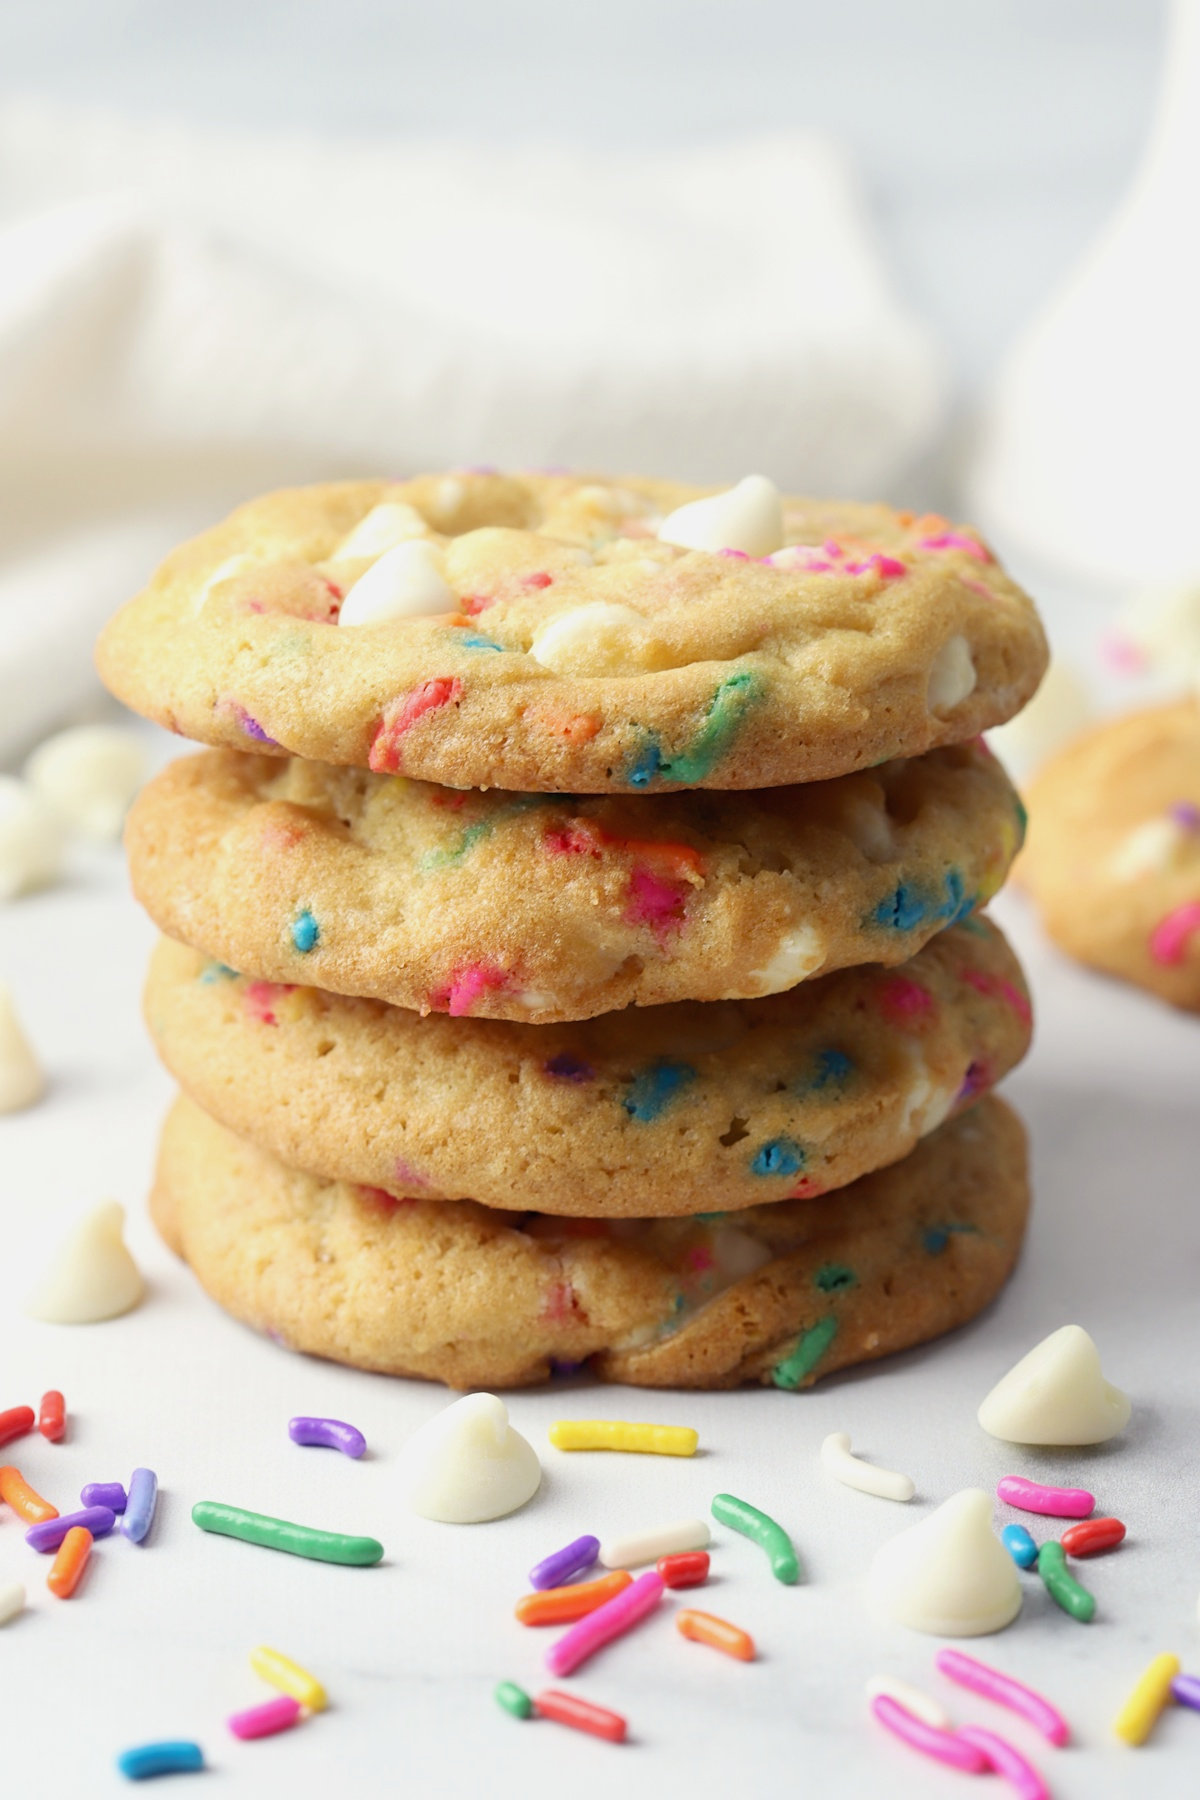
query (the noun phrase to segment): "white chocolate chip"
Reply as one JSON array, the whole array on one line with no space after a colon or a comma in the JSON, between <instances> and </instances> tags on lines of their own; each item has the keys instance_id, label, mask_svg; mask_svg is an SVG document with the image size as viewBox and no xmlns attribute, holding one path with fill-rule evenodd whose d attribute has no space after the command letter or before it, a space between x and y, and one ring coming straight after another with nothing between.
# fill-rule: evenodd
<instances>
[{"instance_id":1,"label":"white chocolate chip","mask_svg":"<svg viewBox=\"0 0 1200 1800\"><path fill-rule=\"evenodd\" d=\"M537 662L558 674L578 676L616 676L664 666L662 646L653 639L644 616L624 604L594 602L556 615L535 634L530 653Z\"/></svg>"},{"instance_id":2,"label":"white chocolate chip","mask_svg":"<svg viewBox=\"0 0 1200 1800\"><path fill-rule=\"evenodd\" d=\"M0 1625L6 1624L22 1610L25 1604L25 1589L21 1583L13 1581L0 1582Z\"/></svg>"},{"instance_id":3,"label":"white chocolate chip","mask_svg":"<svg viewBox=\"0 0 1200 1800\"><path fill-rule=\"evenodd\" d=\"M948 640L937 653L929 669L926 699L928 711L935 713L948 712L958 705L974 691L977 684L977 675L967 640L959 634Z\"/></svg>"},{"instance_id":4,"label":"white chocolate chip","mask_svg":"<svg viewBox=\"0 0 1200 1800\"><path fill-rule=\"evenodd\" d=\"M465 489L462 482L454 477L446 476L439 481L433 495L431 508L438 520L445 521L454 515L462 504L465 494Z\"/></svg>"},{"instance_id":5,"label":"white chocolate chip","mask_svg":"<svg viewBox=\"0 0 1200 1800\"><path fill-rule=\"evenodd\" d=\"M826 941L813 925L806 923L794 928L783 937L769 963L763 968L751 972L750 979L755 985L754 994L763 995L784 991L797 985L821 967L826 957Z\"/></svg>"},{"instance_id":6,"label":"white chocolate chip","mask_svg":"<svg viewBox=\"0 0 1200 1800\"><path fill-rule=\"evenodd\" d=\"M495 1395L476 1392L452 1403L419 1428L402 1447L397 1467L402 1493L409 1508L422 1517L449 1523L479 1523L506 1516L521 1507L539 1490L542 1470L534 1448L510 1425L505 1403Z\"/></svg>"},{"instance_id":7,"label":"white chocolate chip","mask_svg":"<svg viewBox=\"0 0 1200 1800\"><path fill-rule=\"evenodd\" d=\"M59 877L62 868L64 841L60 824L41 799L23 782L11 776L0 775L0 900L6 900L51 884Z\"/></svg>"},{"instance_id":8,"label":"white chocolate chip","mask_svg":"<svg viewBox=\"0 0 1200 1800\"><path fill-rule=\"evenodd\" d=\"M29 1317L58 1325L94 1323L118 1317L137 1305L145 1292L142 1277L123 1239L124 1210L117 1202L105 1202L91 1212L65 1241L46 1275L24 1307Z\"/></svg>"},{"instance_id":9,"label":"white chocolate chip","mask_svg":"<svg viewBox=\"0 0 1200 1800\"><path fill-rule=\"evenodd\" d=\"M125 727L100 725L69 728L44 741L31 755L23 772L31 788L69 828L94 841L113 842L119 837L129 804L146 776L146 750L139 736Z\"/></svg>"},{"instance_id":10,"label":"white chocolate chip","mask_svg":"<svg viewBox=\"0 0 1200 1800\"><path fill-rule=\"evenodd\" d=\"M1188 853L1200 847L1200 838L1173 818L1166 816L1145 821L1126 836L1108 858L1107 871L1110 877L1119 882L1131 882L1151 873L1164 873L1181 865L1187 858Z\"/></svg>"},{"instance_id":11,"label":"white chocolate chip","mask_svg":"<svg viewBox=\"0 0 1200 1800\"><path fill-rule=\"evenodd\" d=\"M722 1226L713 1235L711 1247L717 1278L730 1286L773 1260L774 1253L768 1245L738 1227Z\"/></svg>"},{"instance_id":12,"label":"white chocolate chip","mask_svg":"<svg viewBox=\"0 0 1200 1800\"><path fill-rule=\"evenodd\" d=\"M1132 1413L1129 1398L1103 1378L1098 1349L1088 1333L1077 1325L1066 1325L1040 1342L1001 1379L981 1404L977 1417L983 1429L996 1438L1020 1444L1079 1447L1107 1441L1124 1429Z\"/></svg>"},{"instance_id":13,"label":"white chocolate chip","mask_svg":"<svg viewBox=\"0 0 1200 1800\"><path fill-rule=\"evenodd\" d=\"M896 848L892 825L881 799L871 799L862 794L852 794L844 802L840 818L841 827L862 855L870 862L880 864L895 860Z\"/></svg>"},{"instance_id":14,"label":"white chocolate chip","mask_svg":"<svg viewBox=\"0 0 1200 1800\"><path fill-rule=\"evenodd\" d=\"M337 547L330 560L378 558L401 543L428 538L428 528L422 515L407 503L383 502L372 508Z\"/></svg>"},{"instance_id":15,"label":"white chocolate chip","mask_svg":"<svg viewBox=\"0 0 1200 1800\"><path fill-rule=\"evenodd\" d=\"M1016 1565L993 1528L991 1496L977 1487L956 1493L934 1512L883 1544L874 1557L869 1580L871 1599L882 1614L914 1630L939 1636L961 1637L990 1634L1010 1624L1020 1610L1023 1596Z\"/></svg>"},{"instance_id":16,"label":"white chocolate chip","mask_svg":"<svg viewBox=\"0 0 1200 1800\"><path fill-rule=\"evenodd\" d=\"M439 553L428 540L411 540L398 544L380 557L351 588L341 606L338 625L351 627L374 624L392 619L434 615L453 610L455 597L443 578Z\"/></svg>"},{"instance_id":17,"label":"white chocolate chip","mask_svg":"<svg viewBox=\"0 0 1200 1800\"><path fill-rule=\"evenodd\" d=\"M257 559L246 553L239 552L230 556L217 565L196 592L191 604L192 613L197 615L201 612L206 602L219 586L253 565Z\"/></svg>"},{"instance_id":18,"label":"white chocolate chip","mask_svg":"<svg viewBox=\"0 0 1200 1800\"><path fill-rule=\"evenodd\" d=\"M0 1115L25 1109L40 1099L45 1090L45 1079L39 1063L19 1020L11 994L5 985L0 984Z\"/></svg>"},{"instance_id":19,"label":"white chocolate chip","mask_svg":"<svg viewBox=\"0 0 1200 1800\"><path fill-rule=\"evenodd\" d=\"M843 1433L831 1433L823 1440L820 1453L822 1467L843 1484L861 1492L905 1503L913 1498L916 1486L908 1475L866 1462L852 1453L850 1435Z\"/></svg>"},{"instance_id":20,"label":"white chocolate chip","mask_svg":"<svg viewBox=\"0 0 1200 1800\"><path fill-rule=\"evenodd\" d=\"M764 557L782 548L784 540L782 509L778 490L766 477L752 474L725 492L685 504L668 515L658 527L659 539L682 548L716 552L725 549L740 550L751 556Z\"/></svg>"}]
</instances>

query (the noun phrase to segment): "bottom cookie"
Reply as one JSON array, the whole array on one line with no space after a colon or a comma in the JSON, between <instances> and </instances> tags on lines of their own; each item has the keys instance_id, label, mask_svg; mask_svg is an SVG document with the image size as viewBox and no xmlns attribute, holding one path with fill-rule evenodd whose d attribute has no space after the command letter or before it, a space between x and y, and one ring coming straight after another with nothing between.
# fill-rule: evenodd
<instances>
[{"instance_id":1,"label":"bottom cookie","mask_svg":"<svg viewBox=\"0 0 1200 1800\"><path fill-rule=\"evenodd\" d=\"M439 1380L458 1388L524 1386L585 1362L598 1378L649 1387L724 1388L755 1380L794 1390L835 1370L923 1342L971 1319L997 1295L1017 1260L1029 1204L1024 1130L1014 1113L993 1097L941 1127L903 1160L824 1198L676 1219L602 1221L494 1211L470 1202L398 1201L380 1191L301 1175L239 1138L181 1097L165 1123L150 1210L162 1235L224 1309L290 1348L373 1371Z\"/></svg>"}]
</instances>

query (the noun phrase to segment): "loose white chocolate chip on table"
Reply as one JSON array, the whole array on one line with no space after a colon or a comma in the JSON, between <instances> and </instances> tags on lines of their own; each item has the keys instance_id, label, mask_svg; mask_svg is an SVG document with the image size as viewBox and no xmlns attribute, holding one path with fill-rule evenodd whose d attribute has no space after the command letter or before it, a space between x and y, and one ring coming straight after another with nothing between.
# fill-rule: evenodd
<instances>
[{"instance_id":1,"label":"loose white chocolate chip on table","mask_svg":"<svg viewBox=\"0 0 1200 1800\"><path fill-rule=\"evenodd\" d=\"M820 1453L822 1467L843 1484L862 1492L900 1502L907 1502L913 1498L915 1486L911 1478L904 1474L864 1462L852 1453L850 1436L844 1433L831 1433L823 1440Z\"/></svg>"},{"instance_id":2,"label":"loose white chocolate chip on table","mask_svg":"<svg viewBox=\"0 0 1200 1800\"><path fill-rule=\"evenodd\" d=\"M646 618L634 609L619 603L593 602L557 615L540 628L533 639L530 653L536 662L558 674L577 676L608 676L621 675L665 666L664 651L651 636Z\"/></svg>"},{"instance_id":3,"label":"loose white chocolate chip on table","mask_svg":"<svg viewBox=\"0 0 1200 1800\"><path fill-rule=\"evenodd\" d=\"M0 775L0 902L49 885L59 878L63 862L64 840L61 825L43 801L23 782L11 776Z\"/></svg>"},{"instance_id":4,"label":"loose white chocolate chip on table","mask_svg":"<svg viewBox=\"0 0 1200 1800\"><path fill-rule=\"evenodd\" d=\"M924 1723L937 1730L951 1730L951 1717L935 1698L919 1688L898 1677L878 1676L868 1681L865 1691L868 1701L878 1696L891 1698Z\"/></svg>"},{"instance_id":5,"label":"loose white chocolate chip on table","mask_svg":"<svg viewBox=\"0 0 1200 1800\"><path fill-rule=\"evenodd\" d=\"M1006 1441L1027 1445L1078 1446L1106 1442L1127 1425L1132 1409L1128 1397L1104 1379L1096 1345L1084 1328L1071 1324L1056 1330L1032 1349L994 1387L979 1407L978 1422L991 1435Z\"/></svg>"},{"instance_id":6,"label":"loose white chocolate chip on table","mask_svg":"<svg viewBox=\"0 0 1200 1800\"><path fill-rule=\"evenodd\" d=\"M991 1634L1010 1624L1022 1607L1022 1591L1015 1563L993 1529L991 1497L976 1487L955 1494L930 1515L896 1535L877 1550L869 1576L870 1597L878 1609L899 1624L933 1635L955 1637Z\"/></svg>"},{"instance_id":7,"label":"loose white chocolate chip on table","mask_svg":"<svg viewBox=\"0 0 1200 1800\"><path fill-rule=\"evenodd\" d=\"M454 609L454 595L442 576L440 555L436 547L426 539L410 539L385 552L354 584L342 603L338 625L349 627L370 625L393 619L441 614Z\"/></svg>"},{"instance_id":8,"label":"loose white chocolate chip on table","mask_svg":"<svg viewBox=\"0 0 1200 1800\"><path fill-rule=\"evenodd\" d=\"M681 548L715 552L730 548L760 558L782 549L784 540L782 509L778 490L766 477L752 474L727 491L682 505L663 520L658 529L658 539Z\"/></svg>"},{"instance_id":9,"label":"loose white chocolate chip on table","mask_svg":"<svg viewBox=\"0 0 1200 1800\"><path fill-rule=\"evenodd\" d=\"M754 985L754 995L766 995L790 989L811 975L822 966L826 957L826 944L820 933L810 924L802 924L785 935L771 959L762 969L752 971L750 978Z\"/></svg>"},{"instance_id":10,"label":"loose white chocolate chip on table","mask_svg":"<svg viewBox=\"0 0 1200 1800\"><path fill-rule=\"evenodd\" d=\"M23 774L32 790L68 828L93 841L112 842L119 838L130 803L146 777L146 748L138 735L127 728L110 724L69 728L45 740L29 757Z\"/></svg>"},{"instance_id":11,"label":"loose white chocolate chip on table","mask_svg":"<svg viewBox=\"0 0 1200 1800\"><path fill-rule=\"evenodd\" d=\"M937 653L929 669L926 698L927 709L931 712L948 712L967 698L974 691L977 684L977 674L966 638L956 635L948 640Z\"/></svg>"},{"instance_id":12,"label":"loose white chocolate chip on table","mask_svg":"<svg viewBox=\"0 0 1200 1800\"><path fill-rule=\"evenodd\" d=\"M706 1521L698 1519L687 1519L676 1523L602 1542L598 1557L600 1564L609 1569L630 1568L656 1561L664 1555L707 1549L712 1539Z\"/></svg>"},{"instance_id":13,"label":"loose white chocolate chip on table","mask_svg":"<svg viewBox=\"0 0 1200 1800\"><path fill-rule=\"evenodd\" d=\"M44 1075L18 1017L11 994L4 984L0 982L0 1114L19 1111L35 1103L45 1091Z\"/></svg>"},{"instance_id":14,"label":"loose white chocolate chip on table","mask_svg":"<svg viewBox=\"0 0 1200 1800\"><path fill-rule=\"evenodd\" d=\"M541 1468L535 1449L510 1425L506 1404L494 1394L480 1393L465 1396L437 1414L410 1437L401 1450L397 1466L401 1494L410 1509L422 1517L455 1524L481 1523L508 1515L531 1500L541 1484Z\"/></svg>"},{"instance_id":15,"label":"loose white chocolate chip on table","mask_svg":"<svg viewBox=\"0 0 1200 1800\"><path fill-rule=\"evenodd\" d=\"M27 1315L43 1322L62 1324L97 1323L123 1315L137 1305L145 1293L143 1279L123 1239L124 1210L117 1202L105 1202L91 1212L65 1241L44 1278L25 1305Z\"/></svg>"},{"instance_id":16,"label":"loose white chocolate chip on table","mask_svg":"<svg viewBox=\"0 0 1200 1800\"><path fill-rule=\"evenodd\" d=\"M6 1624L25 1607L25 1589L21 1583L13 1581L0 1583L0 1625Z\"/></svg>"},{"instance_id":17,"label":"loose white chocolate chip on table","mask_svg":"<svg viewBox=\"0 0 1200 1800\"><path fill-rule=\"evenodd\" d=\"M330 560L365 558L379 558L399 544L412 540L428 539L428 528L421 514L408 504L399 502L383 502L371 509L332 553Z\"/></svg>"}]
</instances>

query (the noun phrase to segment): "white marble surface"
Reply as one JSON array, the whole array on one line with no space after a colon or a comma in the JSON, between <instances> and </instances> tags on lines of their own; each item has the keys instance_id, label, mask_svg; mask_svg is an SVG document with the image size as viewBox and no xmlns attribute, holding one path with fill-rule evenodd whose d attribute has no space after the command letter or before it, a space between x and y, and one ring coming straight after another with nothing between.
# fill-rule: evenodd
<instances>
[{"instance_id":1,"label":"white marble surface","mask_svg":"<svg viewBox=\"0 0 1200 1800\"><path fill-rule=\"evenodd\" d=\"M514 1398L513 1417L544 1455L545 1487L525 1512L492 1526L453 1528L406 1517L391 1494L390 1465L405 1435L445 1401L439 1390L342 1370L286 1354L222 1317L151 1235L142 1200L168 1081L154 1066L136 1013L139 974L152 934L126 895L117 853L84 858L67 887L0 912L0 962L53 1077L52 1094L36 1111L0 1121L0 1177L5 1279L0 1312L1 1407L64 1389L73 1423L62 1447L31 1437L3 1452L65 1509L85 1480L124 1478L138 1462L158 1469L164 1494L150 1543L100 1542L82 1592L68 1604L53 1599L12 1515L0 1516L0 1575L27 1582L29 1611L0 1632L5 1704L5 1787L30 1797L120 1793L114 1753L139 1741L180 1735L201 1741L223 1794L505 1796L557 1792L642 1795L810 1792L915 1799L955 1791L955 1781L886 1739L864 1714L863 1681L883 1669L935 1688L957 1714L1011 1732L1065 1797L1194 1794L1200 1720L1178 1710L1140 1753L1113 1743L1108 1724L1128 1684L1153 1652L1172 1647L1200 1673L1200 1555L1195 1512L1200 1215L1194 1202L1200 1026L1068 965L1048 950L1017 899L999 909L1028 960L1041 1018L1035 1052L1007 1087L1032 1129L1037 1203L1029 1246L1013 1285L989 1315L951 1339L802 1394L648 1395L571 1383ZM861 1578L874 1546L957 1488L1019 1471L1088 1486L1130 1526L1126 1546L1087 1568L1099 1615L1087 1629L1051 1607L1034 1576L1020 1622L979 1651L1049 1693L1073 1722L1080 1745L1061 1753L930 1673L936 1642L871 1620ZM612 1532L705 1510L722 1488L773 1511L792 1530L806 1569L800 1587L778 1587L755 1548L720 1531L706 1604L754 1633L762 1658L746 1667L679 1638L664 1615L597 1659L569 1685L629 1716L632 1742L622 1750L499 1712L490 1691L502 1676L536 1688L544 1639L510 1617L531 1563L580 1531ZM986 1438L973 1421L978 1399L1018 1354L1067 1319L1087 1325L1137 1410L1126 1437L1095 1452L1019 1454ZM108 1193L124 1199L151 1296L132 1317L100 1327L59 1328L23 1321L16 1301L66 1223ZM382 1538L388 1555L377 1570L331 1569L200 1534L189 1506L205 1497ZM245 1658L263 1640L298 1658L327 1682L332 1708L287 1737L243 1746L225 1731L224 1717L266 1695ZM554 1417L595 1414L695 1424L705 1449L695 1461L559 1455L545 1441ZM906 1508L837 1487L817 1466L822 1435L841 1428L863 1453L915 1476L918 1498ZM363 1464L289 1445L285 1422L294 1412L329 1413L358 1423L372 1447Z\"/></svg>"}]
</instances>

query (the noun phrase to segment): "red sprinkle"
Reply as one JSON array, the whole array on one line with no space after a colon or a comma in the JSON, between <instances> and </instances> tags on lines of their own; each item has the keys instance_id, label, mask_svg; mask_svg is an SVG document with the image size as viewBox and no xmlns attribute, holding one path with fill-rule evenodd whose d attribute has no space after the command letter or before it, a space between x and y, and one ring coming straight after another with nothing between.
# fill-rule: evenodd
<instances>
[{"instance_id":1,"label":"red sprinkle","mask_svg":"<svg viewBox=\"0 0 1200 1800\"><path fill-rule=\"evenodd\" d=\"M57 1442L63 1438L66 1425L64 1394L56 1390L49 1390L42 1397L37 1423L39 1431L48 1441Z\"/></svg>"},{"instance_id":2,"label":"red sprinkle","mask_svg":"<svg viewBox=\"0 0 1200 1800\"><path fill-rule=\"evenodd\" d=\"M1114 1547L1122 1541L1126 1534L1126 1526L1119 1520L1111 1516L1086 1519L1061 1533L1060 1541L1067 1554L1076 1557L1085 1557Z\"/></svg>"},{"instance_id":3,"label":"red sprinkle","mask_svg":"<svg viewBox=\"0 0 1200 1800\"><path fill-rule=\"evenodd\" d=\"M30 1432L34 1428L35 1418L33 1410L27 1406L19 1406L0 1413L0 1445Z\"/></svg>"},{"instance_id":4,"label":"red sprinkle","mask_svg":"<svg viewBox=\"0 0 1200 1800\"><path fill-rule=\"evenodd\" d=\"M544 589L553 584L553 576L547 572L541 571L522 577L521 585L528 588L539 589Z\"/></svg>"},{"instance_id":5,"label":"red sprinkle","mask_svg":"<svg viewBox=\"0 0 1200 1800\"><path fill-rule=\"evenodd\" d=\"M462 683L458 677L432 677L406 695L399 697L386 708L371 745L368 759L370 768L377 773L398 773L401 760L400 739L426 714L458 700L462 692Z\"/></svg>"},{"instance_id":6,"label":"red sprinkle","mask_svg":"<svg viewBox=\"0 0 1200 1800\"><path fill-rule=\"evenodd\" d=\"M534 1702L537 1714L578 1730L615 1743L624 1742L627 1731L627 1722L621 1715L583 1700L561 1690L547 1690L535 1696Z\"/></svg>"},{"instance_id":7,"label":"red sprinkle","mask_svg":"<svg viewBox=\"0 0 1200 1800\"><path fill-rule=\"evenodd\" d=\"M710 1567L710 1557L708 1552L699 1551L667 1555L657 1560L656 1569L668 1589L688 1588L702 1585L707 1579Z\"/></svg>"}]
</instances>

